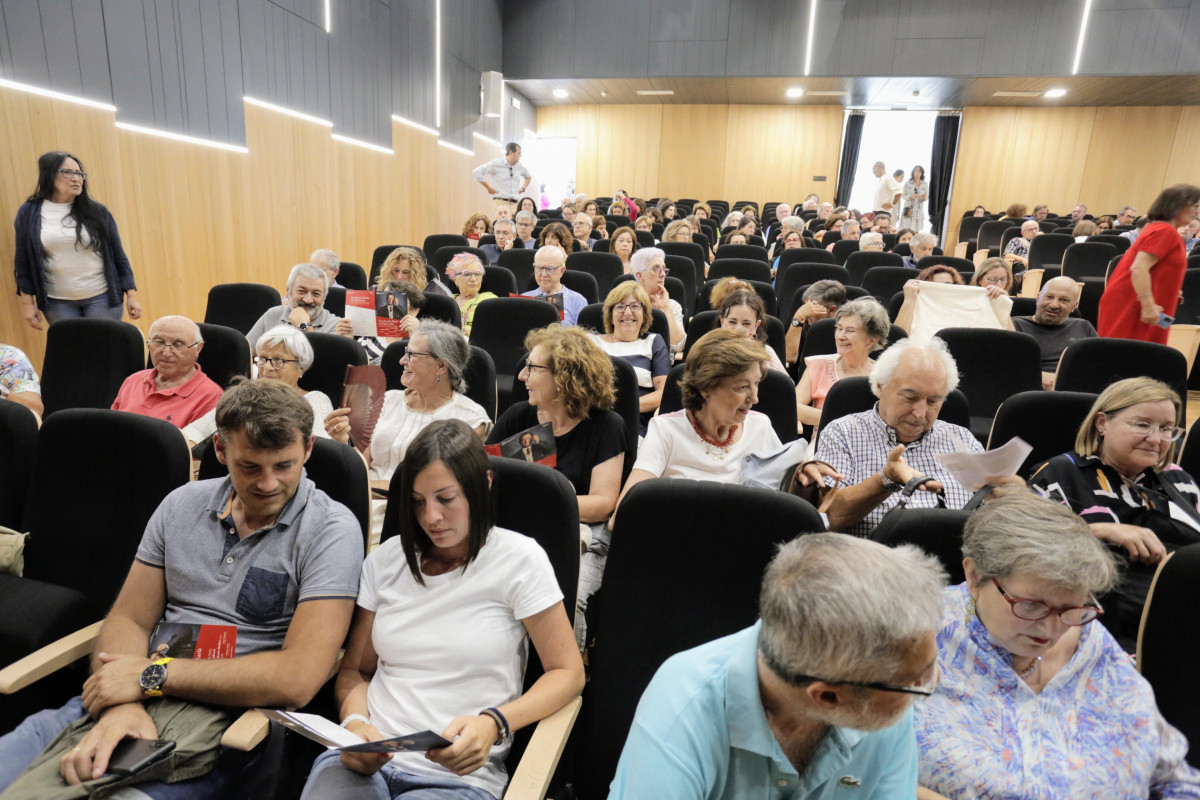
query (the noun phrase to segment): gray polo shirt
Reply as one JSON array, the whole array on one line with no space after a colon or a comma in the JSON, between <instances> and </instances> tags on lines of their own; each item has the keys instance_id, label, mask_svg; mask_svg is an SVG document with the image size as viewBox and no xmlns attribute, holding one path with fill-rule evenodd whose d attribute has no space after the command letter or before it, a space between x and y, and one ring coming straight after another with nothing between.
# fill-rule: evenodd
<instances>
[{"instance_id":1,"label":"gray polo shirt","mask_svg":"<svg viewBox=\"0 0 1200 800\"><path fill-rule=\"evenodd\" d=\"M361 527L350 511L317 488L304 474L296 492L273 525L239 540L231 521L232 484L229 478L192 482L173 491L158 507L148 525L135 558L141 563L164 570L168 598L162 621L179 623L237 625L237 656L281 648L298 602L319 599L356 599L364 553Z\"/></svg>"},{"instance_id":2,"label":"gray polo shirt","mask_svg":"<svg viewBox=\"0 0 1200 800\"><path fill-rule=\"evenodd\" d=\"M1038 323L1031 317L1012 317L1013 328L1019 332L1030 334L1037 340L1042 356L1041 369L1045 372L1056 372L1061 353L1073 342L1079 339L1097 337L1097 332L1091 323L1085 319L1068 317L1060 325L1045 325Z\"/></svg>"},{"instance_id":3,"label":"gray polo shirt","mask_svg":"<svg viewBox=\"0 0 1200 800\"><path fill-rule=\"evenodd\" d=\"M272 308L265 312L254 325L247 335L251 348L254 348L259 338L268 330L278 325L290 325L288 318L293 309L290 305L284 304ZM336 326L341 319L323 307L311 321L312 330L323 333L336 333Z\"/></svg>"}]
</instances>

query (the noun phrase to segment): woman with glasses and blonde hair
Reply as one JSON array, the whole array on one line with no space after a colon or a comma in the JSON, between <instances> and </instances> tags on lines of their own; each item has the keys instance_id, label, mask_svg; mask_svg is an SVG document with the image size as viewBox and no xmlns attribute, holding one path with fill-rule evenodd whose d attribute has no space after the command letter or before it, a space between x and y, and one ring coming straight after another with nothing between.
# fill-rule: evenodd
<instances>
[{"instance_id":1,"label":"woman with glasses and blonde hair","mask_svg":"<svg viewBox=\"0 0 1200 800\"><path fill-rule=\"evenodd\" d=\"M649 331L653 320L650 298L636 281L624 281L613 287L605 301L603 311L604 333L594 335L595 341L607 355L626 359L632 365L638 380L639 393L640 433L644 435L650 418L658 408L667 376L671 368L670 348L658 334Z\"/></svg>"},{"instance_id":2,"label":"woman with glasses and blonde hair","mask_svg":"<svg viewBox=\"0 0 1200 800\"><path fill-rule=\"evenodd\" d=\"M1011 293L1014 283L1013 273L1010 263L1002 258L996 257L984 260L979 266L971 278L970 285L983 287L987 290L994 286L996 290L989 290L990 295L993 291L1005 294Z\"/></svg>"},{"instance_id":3,"label":"woman with glasses and blonde hair","mask_svg":"<svg viewBox=\"0 0 1200 800\"><path fill-rule=\"evenodd\" d=\"M941 679L930 697L916 704L914 722L919 753L918 798L1111 798L1194 797L1200 789L1200 774L1184 761L1189 747L1184 736L1162 719L1152 689L1104 626L1092 623L1105 611L1097 599L1117 584L1118 572L1113 557L1070 509L1021 492L989 501L966 521L962 550L966 582L944 589L945 610L936 638Z\"/></svg>"},{"instance_id":4,"label":"woman with glasses and blonde hair","mask_svg":"<svg viewBox=\"0 0 1200 800\"><path fill-rule=\"evenodd\" d=\"M1145 376L1117 381L1102 391L1080 426L1073 451L1058 455L1036 468L1028 484L1036 493L1068 506L1085 520L1097 537L1116 549L1127 566L1117 593L1117 637L1128 650L1133 651L1141 612L1156 566L1170 549L1200 541L1200 491L1193 477L1172 463L1173 445L1185 432L1179 426L1183 407L1179 396L1166 384Z\"/></svg>"},{"instance_id":5,"label":"woman with glasses and blonde hair","mask_svg":"<svg viewBox=\"0 0 1200 800\"><path fill-rule=\"evenodd\" d=\"M464 252L454 256L446 267L446 275L453 281L459 290L455 298L460 310L464 336L470 337L475 310L480 303L497 297L494 293L480 291L485 272L484 266L477 256Z\"/></svg>"},{"instance_id":6,"label":"woman with glasses and blonde hair","mask_svg":"<svg viewBox=\"0 0 1200 800\"><path fill-rule=\"evenodd\" d=\"M450 290L439 281L429 282L425 259L420 249L403 246L394 249L387 257L381 266L375 289L380 291L383 284L392 281L407 281L413 284L423 292L452 296Z\"/></svg>"},{"instance_id":7,"label":"woman with glasses and blonde hair","mask_svg":"<svg viewBox=\"0 0 1200 800\"><path fill-rule=\"evenodd\" d=\"M461 331L442 321L425 319L412 331L405 354L401 359L403 390L390 390L385 393L383 408L369 441L353 441L350 436L349 408L334 409L325 419L324 428L331 438L352 445L363 453L369 468L369 476L374 487L386 490L396 468L403 460L409 445L421 430L434 421L445 419L464 420L482 439L491 430L492 422L486 410L464 394L467 388L464 376L471 349ZM386 500L372 500L374 536L381 531Z\"/></svg>"}]
</instances>

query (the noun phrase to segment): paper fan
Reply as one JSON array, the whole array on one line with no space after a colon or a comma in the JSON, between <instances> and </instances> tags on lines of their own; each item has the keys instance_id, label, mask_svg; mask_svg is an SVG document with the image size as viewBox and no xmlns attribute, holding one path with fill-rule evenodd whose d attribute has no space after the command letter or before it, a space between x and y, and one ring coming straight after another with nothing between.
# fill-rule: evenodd
<instances>
[{"instance_id":1,"label":"paper fan","mask_svg":"<svg viewBox=\"0 0 1200 800\"><path fill-rule=\"evenodd\" d=\"M386 388L386 376L381 367L376 365L347 366L342 403L342 407L350 409L347 419L350 427L350 439L360 451L365 452L369 445L382 410Z\"/></svg>"}]
</instances>

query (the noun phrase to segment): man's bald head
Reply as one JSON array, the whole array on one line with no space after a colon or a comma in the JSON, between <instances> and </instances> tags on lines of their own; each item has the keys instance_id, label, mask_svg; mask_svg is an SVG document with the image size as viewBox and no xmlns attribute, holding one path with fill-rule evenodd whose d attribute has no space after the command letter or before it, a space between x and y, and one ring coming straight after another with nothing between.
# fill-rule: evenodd
<instances>
[{"instance_id":1,"label":"man's bald head","mask_svg":"<svg viewBox=\"0 0 1200 800\"><path fill-rule=\"evenodd\" d=\"M1076 281L1068 277L1061 276L1048 281L1042 288L1038 296L1034 322L1043 325L1062 325L1077 306L1079 301L1079 287Z\"/></svg>"}]
</instances>

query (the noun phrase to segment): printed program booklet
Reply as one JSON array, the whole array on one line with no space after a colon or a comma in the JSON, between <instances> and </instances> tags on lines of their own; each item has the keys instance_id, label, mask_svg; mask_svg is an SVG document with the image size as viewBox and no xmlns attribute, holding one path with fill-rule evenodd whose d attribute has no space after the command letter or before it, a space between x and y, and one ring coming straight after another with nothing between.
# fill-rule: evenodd
<instances>
[{"instance_id":1,"label":"printed program booklet","mask_svg":"<svg viewBox=\"0 0 1200 800\"><path fill-rule=\"evenodd\" d=\"M485 450L492 455L546 465L552 468L557 465L556 446L551 423L543 423L524 430L505 439L495 445L485 445Z\"/></svg>"},{"instance_id":2,"label":"printed program booklet","mask_svg":"<svg viewBox=\"0 0 1200 800\"><path fill-rule=\"evenodd\" d=\"M372 742L365 742L358 736L334 722L319 715L261 708L257 710L273 721L329 748L343 751L375 753L412 752L424 752L431 749L440 749L451 745L450 741L435 733L427 730Z\"/></svg>"},{"instance_id":3,"label":"printed program booklet","mask_svg":"<svg viewBox=\"0 0 1200 800\"><path fill-rule=\"evenodd\" d=\"M179 658L212 659L232 658L236 655L237 626L225 625L158 622L151 635L148 656L155 659L164 657Z\"/></svg>"},{"instance_id":4,"label":"printed program booklet","mask_svg":"<svg viewBox=\"0 0 1200 800\"><path fill-rule=\"evenodd\" d=\"M564 293L560 292L553 294L540 297L518 294L511 294L508 296L534 300L538 300L548 302L555 307L558 312L560 319L565 319Z\"/></svg>"},{"instance_id":5,"label":"printed program booklet","mask_svg":"<svg viewBox=\"0 0 1200 800\"><path fill-rule=\"evenodd\" d=\"M346 290L345 318L352 322L354 336L362 336L396 338L408 338L408 334L401 328L401 322L408 313L408 301L406 293L363 290Z\"/></svg>"}]
</instances>

